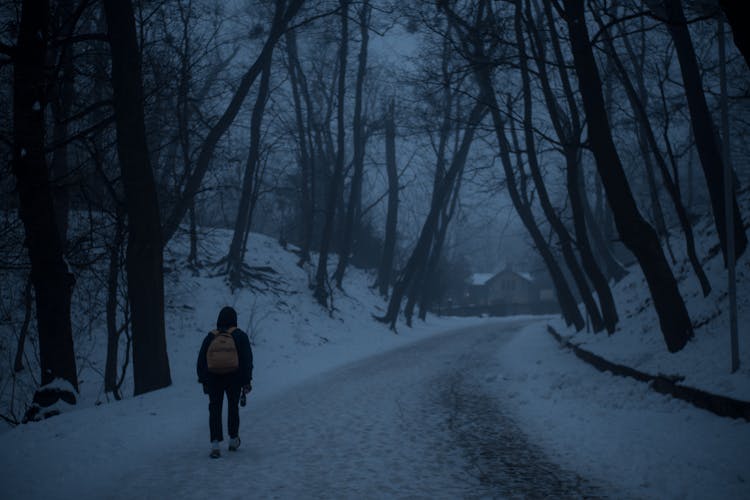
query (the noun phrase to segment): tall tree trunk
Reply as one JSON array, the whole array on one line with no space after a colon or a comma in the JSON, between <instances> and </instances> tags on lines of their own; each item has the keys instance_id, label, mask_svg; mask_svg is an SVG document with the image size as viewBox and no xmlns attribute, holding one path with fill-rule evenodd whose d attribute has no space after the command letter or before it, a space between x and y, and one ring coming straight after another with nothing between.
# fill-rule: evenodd
<instances>
[{"instance_id":1,"label":"tall tree trunk","mask_svg":"<svg viewBox=\"0 0 750 500\"><path fill-rule=\"evenodd\" d=\"M566 164L566 186L573 216L577 247L581 256L582 266L598 296L604 325L610 334L614 332L619 318L610 287L595 258L587 232L583 207L584 195L580 190L580 123L578 106L573 99L568 100L568 109L570 117L566 119L553 94L547 72L545 43L539 35L538 27L533 23L529 1L527 0L526 7L527 23L536 43L535 57L537 61L538 74L550 118L558 136L563 145L563 154ZM550 24L556 60L559 66L558 70L565 89L569 91L571 87L567 71L562 65L563 59L554 25ZM566 260L575 260L575 256L565 256ZM549 21L553 22L549 11ZM572 125L567 128L564 122ZM567 231L563 225L562 230Z\"/></svg>"},{"instance_id":2,"label":"tall tree trunk","mask_svg":"<svg viewBox=\"0 0 750 500\"><path fill-rule=\"evenodd\" d=\"M600 217L593 217L588 202L585 186L585 177L582 173L581 157L582 153L581 138L582 128L579 109L571 84L568 71L568 65L564 58L550 2L542 1L544 13L548 23L551 43L564 93L570 112L570 118L569 149L563 151L568 171L566 177L569 196L573 213L577 244L582 257L585 271L597 291L605 320L609 324L615 324L618 319L612 294L601 268L594 256L595 250L608 277L618 281L628 273L613 256L609 235L614 234L612 210L607 210L607 204L602 203ZM566 136L564 127L557 132L559 136ZM596 184L597 191L602 188L600 180ZM547 98L552 95L549 90ZM543 47L541 40L538 44ZM582 209L583 217L579 214Z\"/></svg>"},{"instance_id":3,"label":"tall tree trunk","mask_svg":"<svg viewBox=\"0 0 750 500\"><path fill-rule=\"evenodd\" d=\"M176 111L178 122L178 141L182 152L183 174L183 182L189 178L190 172L192 146L191 143L190 122L192 114L192 104L190 100L190 91L192 83L192 66L190 58L191 51L190 38L190 11L186 12L180 3L180 17L182 21L182 44L180 56L180 74L179 79ZM198 258L196 217L195 210L195 197L192 197L188 208L190 249L187 260L188 266L197 269L200 265ZM205 83L201 97L205 97L209 87L208 83ZM176 159L176 151L167 155L173 163ZM179 183L176 190L179 199Z\"/></svg>"},{"instance_id":4,"label":"tall tree trunk","mask_svg":"<svg viewBox=\"0 0 750 500\"><path fill-rule=\"evenodd\" d=\"M128 295L132 313L134 393L137 395L171 385L171 380L165 334L162 235L157 194L147 146L144 116L144 100L142 84L141 65L133 8L130 0L103 0L112 56L112 83L117 135L117 147L123 181L128 222L128 242L126 256Z\"/></svg>"},{"instance_id":5,"label":"tall tree trunk","mask_svg":"<svg viewBox=\"0 0 750 500\"><path fill-rule=\"evenodd\" d=\"M28 276L24 290L24 318L18 338L16 353L14 361L14 372L18 373L24 370L24 366L23 362L25 350L25 345L31 321L33 306L33 300L31 275Z\"/></svg>"},{"instance_id":6,"label":"tall tree trunk","mask_svg":"<svg viewBox=\"0 0 750 500\"><path fill-rule=\"evenodd\" d=\"M551 226L558 238L565 263L572 276L591 321L594 332L598 332L605 328L604 320L594 299L583 271L577 260L572 247L572 239L562 221L557 214L550 200L537 158L533 124L533 107L530 80L522 20L522 12L520 2L516 7L514 18L514 23L521 73L524 106L523 125L527 159L530 171L543 211ZM607 324L607 328L612 334L616 324Z\"/></svg>"},{"instance_id":7,"label":"tall tree trunk","mask_svg":"<svg viewBox=\"0 0 750 500\"><path fill-rule=\"evenodd\" d=\"M344 170L345 148L344 102L346 87L346 76L348 45L348 22L349 0L340 0L341 12L341 42L339 56L338 94L337 123L337 146L336 161L333 173L330 180L324 225L319 254L319 258L315 281L314 296L321 306L328 307L329 292L328 273L328 255L333 235L338 202L342 187Z\"/></svg>"},{"instance_id":8,"label":"tall tree trunk","mask_svg":"<svg viewBox=\"0 0 750 500\"><path fill-rule=\"evenodd\" d=\"M442 211L432 250L430 254L426 269L425 276L422 280L419 301L419 319L425 321L427 312L430 308L435 297L437 279L437 275L450 222L456 210L462 183L462 177L458 177L454 186L450 201L450 205L447 209Z\"/></svg>"},{"instance_id":9,"label":"tall tree trunk","mask_svg":"<svg viewBox=\"0 0 750 500\"><path fill-rule=\"evenodd\" d=\"M391 99L385 122L385 142L386 166L388 182L388 202L383 249L376 284L382 297L387 298L392 274L398 215L398 195L399 187L395 148L396 131L394 114L395 102Z\"/></svg>"},{"instance_id":10,"label":"tall tree trunk","mask_svg":"<svg viewBox=\"0 0 750 500\"><path fill-rule=\"evenodd\" d=\"M583 213L583 218L580 229L576 228L576 235L579 245L583 238L590 243L589 247L595 262L597 262L600 269L606 277L606 281L611 280L617 283L628 274L628 270L617 260L613 250L613 243L615 236L615 228L610 228L614 223L612 211L606 202L604 213L597 216L593 211L588 201L586 178L581 167L581 153L580 149L574 149L566 159L566 164L571 165L575 164L575 168L578 172L575 177L578 185L574 189L581 201L581 209ZM597 173L596 179L591 181L602 185ZM570 186L568 192L572 192Z\"/></svg>"},{"instance_id":11,"label":"tall tree trunk","mask_svg":"<svg viewBox=\"0 0 750 500\"><path fill-rule=\"evenodd\" d=\"M668 21L666 25L675 46L681 71L691 118L692 129L711 200L712 210L724 257L726 263L726 222L723 186L724 186L724 169L718 136L705 98L698 64L682 6L681 0L663 0ZM747 239L734 192L731 201L733 211L735 250L737 256L741 256L747 246Z\"/></svg>"},{"instance_id":12,"label":"tall tree trunk","mask_svg":"<svg viewBox=\"0 0 750 500\"><path fill-rule=\"evenodd\" d=\"M690 319L673 274L665 257L655 231L643 218L639 212L628 183L624 170L613 141L609 122L605 111L599 75L585 22L583 0L563 0L571 42L575 68L588 124L589 137L599 173L614 213L616 226L624 244L634 253L645 275L659 320L665 342L670 352L676 352L683 348L693 333Z\"/></svg>"},{"instance_id":13,"label":"tall tree trunk","mask_svg":"<svg viewBox=\"0 0 750 500\"><path fill-rule=\"evenodd\" d=\"M365 0L360 10L360 30L361 42L355 90L355 103L353 123L353 164L354 170L351 183L349 201L347 207L343 230L342 241L337 267L334 274L334 278L337 287L341 288L344 274L348 264L353 243L354 236L357 232L355 227L361 208L361 193L364 167L365 145L366 141L362 116L363 87L366 74L370 17L370 9L369 0Z\"/></svg>"},{"instance_id":14,"label":"tall tree trunk","mask_svg":"<svg viewBox=\"0 0 750 500\"><path fill-rule=\"evenodd\" d=\"M299 236L300 244L300 251L298 265L301 266L310 261L310 249L312 241L313 225L313 214L311 184L311 167L312 155L311 146L308 146L309 130L306 130L302 107L302 102L300 94L300 81L299 60L297 47L296 34L294 30L289 30L286 35L286 44L289 76L295 110L296 127L300 151L299 161L301 177L300 182L300 224L301 228ZM306 114L310 115L312 110L308 109Z\"/></svg>"},{"instance_id":15,"label":"tall tree trunk","mask_svg":"<svg viewBox=\"0 0 750 500\"><path fill-rule=\"evenodd\" d=\"M261 125L269 93L271 61L273 52L271 50L268 54L268 59L264 62L260 84L252 114L250 129L250 147L243 180L234 232L227 258L227 272L231 288L236 289L242 287L244 251L244 243L251 224L250 216L255 184L256 172L259 168L260 154Z\"/></svg>"},{"instance_id":16,"label":"tall tree trunk","mask_svg":"<svg viewBox=\"0 0 750 500\"><path fill-rule=\"evenodd\" d=\"M443 100L441 104L442 110L442 121L438 133L438 141L431 199L431 205L437 202L437 197L441 191L441 185L445 179L448 145L452 131L455 133L453 164L461 160L456 155L460 149L459 144L468 140L472 141L475 130L473 125L466 128L462 140L461 135L461 128L453 125L461 115L461 106L453 86L454 73L450 67L450 62L453 51L449 31L443 41L441 62L442 88ZM414 308L425 281L430 256L434 253L435 233L439 232L439 226L446 207L441 205L436 225L427 248L427 252L424 259L417 261L417 268L410 284L407 288L406 296L407 300L403 312L407 326L411 327ZM463 173L464 166L462 163L454 184L459 184ZM448 204L448 197L443 201ZM470 130L471 136L467 135Z\"/></svg>"},{"instance_id":17,"label":"tall tree trunk","mask_svg":"<svg viewBox=\"0 0 750 500\"><path fill-rule=\"evenodd\" d=\"M303 244L307 246L308 252L307 260L298 264L303 264L310 261L309 251L314 247L314 240L316 219L315 214L317 205L315 201L319 199L318 186L318 173L322 164L320 133L320 127L315 123L313 101L310 93L306 77L304 73L298 57L296 60L296 74L300 84L300 88L306 111L305 117L306 121L306 131L309 159L309 208L304 215L305 219L305 227L304 240Z\"/></svg>"},{"instance_id":18,"label":"tall tree trunk","mask_svg":"<svg viewBox=\"0 0 750 500\"><path fill-rule=\"evenodd\" d=\"M53 117L53 144L63 144L54 150L52 157L50 168L53 181L53 193L56 218L62 246L64 250L67 244L68 222L70 202L70 197L68 185L69 167L68 162L69 152L66 140L68 135L68 120L74 97L74 83L73 44L63 44L59 50L59 80L52 85L50 98ZM71 0L59 1L54 13L61 39L70 36L74 27L72 17L74 6Z\"/></svg>"},{"instance_id":19,"label":"tall tree trunk","mask_svg":"<svg viewBox=\"0 0 750 500\"><path fill-rule=\"evenodd\" d=\"M195 199L193 199L188 210L189 222L189 228L190 248L187 260L189 266L196 270L201 267L201 264L198 255L198 236L196 214L195 203Z\"/></svg>"},{"instance_id":20,"label":"tall tree trunk","mask_svg":"<svg viewBox=\"0 0 750 500\"><path fill-rule=\"evenodd\" d=\"M499 110L498 104L490 78L489 69L485 66L474 68L478 75L479 84L484 98L489 103L502 164L506 179L506 185L513 204L545 264L555 287L557 298L567 325L573 325L579 331L584 328L585 322L579 311L574 297L570 289L566 279L544 237L534 219L531 207L521 194L526 190L523 184L524 173L520 172L522 182L519 190L510 157L510 148L505 133L505 124Z\"/></svg>"},{"instance_id":21,"label":"tall tree trunk","mask_svg":"<svg viewBox=\"0 0 750 500\"><path fill-rule=\"evenodd\" d=\"M49 2L24 0L22 4L17 44L13 56L13 141L12 163L19 197L19 214L25 228L25 245L28 249L31 266L31 279L34 289L39 340L39 357L41 373L41 386L34 395L34 404L26 416L25 420L38 418L40 413L47 417L43 409L61 400L75 405L78 385L70 315L72 287L75 281L63 257L63 248L55 213L53 197L45 155L45 111L47 103L48 70L45 66L49 23ZM70 390L53 382L59 379L70 384Z\"/></svg>"},{"instance_id":22,"label":"tall tree trunk","mask_svg":"<svg viewBox=\"0 0 750 500\"><path fill-rule=\"evenodd\" d=\"M710 293L711 286L697 256L692 226L680 195L679 188L676 183L677 177L673 180L658 144L646 110L646 102L645 97L647 93L642 73L637 78L638 89L637 91L616 51L609 35L605 32L604 39L607 45L609 58L613 61L625 89L631 106L639 123L640 140L645 143L642 147L645 159L650 162L650 153L657 162L665 187L671 198L686 239L686 250L693 269L701 284L704 297ZM635 52L626 37L624 37L625 46L631 59L635 61ZM599 25L603 30L604 24L599 16L595 13L595 17Z\"/></svg>"},{"instance_id":23,"label":"tall tree trunk","mask_svg":"<svg viewBox=\"0 0 750 500\"><path fill-rule=\"evenodd\" d=\"M105 367L104 386L105 392L110 392L117 400L121 399L117 378L120 331L117 326L118 294L118 277L121 266L121 250L125 238L124 215L121 209L117 209L117 215L115 233L114 238L109 248L109 257L107 287L106 315L107 333L107 350Z\"/></svg>"},{"instance_id":24,"label":"tall tree trunk","mask_svg":"<svg viewBox=\"0 0 750 500\"><path fill-rule=\"evenodd\" d=\"M432 204L438 203L438 214L425 257L418 261L417 270L408 291L406 304L404 308L404 315L407 325L411 327L414 308L422 295L432 269L437 268L437 262L432 259L439 259L452 212L449 205L455 206L455 202L458 197L463 174L468 157L469 150L474 138L479 121L469 121L466 126L462 137L460 129L456 128L456 142L457 146L451 160L451 169L457 167L458 169L447 194L443 194L442 184L448 180L445 172L446 146L451 127L451 112L448 108L445 115L445 120L440 135L436 168L434 180ZM448 85L446 93L453 93ZM456 101L456 107L460 108L460 103ZM452 101L452 97L447 99L448 104Z\"/></svg>"},{"instance_id":25,"label":"tall tree trunk","mask_svg":"<svg viewBox=\"0 0 750 500\"><path fill-rule=\"evenodd\" d=\"M454 155L453 160L437 189L436 193L433 197L430 210L422 227L417 243L410 256L405 267L394 285L388 307L385 315L376 318L377 320L390 325L391 329L395 330L395 326L401 306L402 299L409 289L414 285L414 281L428 257L440 213L445 203L452 190L454 182L462 169L472 141L463 140L460 149ZM477 102L470 113L467 123L467 134L475 129L486 113L486 107L482 102ZM463 163L460 158L464 158Z\"/></svg>"}]
</instances>

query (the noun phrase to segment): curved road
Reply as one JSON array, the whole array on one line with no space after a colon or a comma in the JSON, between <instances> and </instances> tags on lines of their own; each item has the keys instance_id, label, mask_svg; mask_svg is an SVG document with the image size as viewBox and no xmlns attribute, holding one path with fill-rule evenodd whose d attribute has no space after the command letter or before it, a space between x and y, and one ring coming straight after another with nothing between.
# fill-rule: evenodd
<instances>
[{"instance_id":1,"label":"curved road","mask_svg":"<svg viewBox=\"0 0 750 500\"><path fill-rule=\"evenodd\" d=\"M158 465L148 464L122 478L122 497L181 498L361 498L384 497L439 498L554 498L604 496L601 488L550 461L520 430L513 417L513 412L498 395L497 366L493 366L494 354L529 320L521 320L454 331L360 361L317 377L264 402L250 400L241 413L243 446L236 454L224 451L221 460L209 460L204 440L191 438L184 448L164 454ZM205 435L203 421L197 435Z\"/></svg>"}]
</instances>

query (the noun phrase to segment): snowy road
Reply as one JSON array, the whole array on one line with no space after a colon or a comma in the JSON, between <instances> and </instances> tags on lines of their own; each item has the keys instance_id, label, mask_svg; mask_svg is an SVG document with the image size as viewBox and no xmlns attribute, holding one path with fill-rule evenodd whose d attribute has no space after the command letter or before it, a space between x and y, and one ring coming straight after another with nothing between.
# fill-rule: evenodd
<instances>
[{"instance_id":1,"label":"snowy road","mask_svg":"<svg viewBox=\"0 0 750 500\"><path fill-rule=\"evenodd\" d=\"M125 486L116 494L129 498L243 498L323 498L416 497L425 498L512 497L577 497L601 494L598 489L575 473L553 464L519 429L513 419L511 405L483 386L496 380L498 369L491 364L495 353L528 321L463 329L376 356L327 373L283 393L258 401L251 399L241 412L243 445L238 453L223 452L221 460L209 460L204 424L183 445L128 471L116 484Z\"/></svg>"}]
</instances>

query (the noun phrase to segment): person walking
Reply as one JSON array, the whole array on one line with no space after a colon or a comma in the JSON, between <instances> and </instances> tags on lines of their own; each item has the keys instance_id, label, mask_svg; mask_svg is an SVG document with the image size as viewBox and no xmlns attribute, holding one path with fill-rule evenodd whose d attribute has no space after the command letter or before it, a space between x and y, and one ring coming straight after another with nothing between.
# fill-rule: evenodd
<instances>
[{"instance_id":1,"label":"person walking","mask_svg":"<svg viewBox=\"0 0 750 500\"><path fill-rule=\"evenodd\" d=\"M197 373L199 382L203 385L203 392L209 396L209 423L211 446L210 458L217 458L221 457L220 444L223 440L222 411L224 395L227 395L227 424L229 439L228 451L235 451L240 447L239 428L239 404L245 397L252 389L253 356L249 339L246 333L237 328L237 312L228 306L221 309L218 316L215 329L208 333L201 346L197 362Z\"/></svg>"}]
</instances>

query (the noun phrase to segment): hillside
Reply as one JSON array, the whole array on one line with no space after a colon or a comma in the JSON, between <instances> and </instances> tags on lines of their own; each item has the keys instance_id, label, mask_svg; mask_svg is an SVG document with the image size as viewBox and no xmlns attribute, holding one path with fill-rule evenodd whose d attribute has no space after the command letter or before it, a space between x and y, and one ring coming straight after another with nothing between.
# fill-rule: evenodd
<instances>
[{"instance_id":1,"label":"hillside","mask_svg":"<svg viewBox=\"0 0 750 500\"><path fill-rule=\"evenodd\" d=\"M672 266L694 327L694 337L683 350L672 355L668 352L658 325L658 320L641 270L636 266L631 267L627 276L612 288L620 319L616 332L610 336L605 333L594 334L585 330L577 333L567 328L561 320L552 321L552 326L572 342L611 361L634 368L652 375L664 375L681 379L684 385L750 402L750 338L747 327L750 322L750 259L747 251L738 259L736 268L740 361L740 369L734 374L730 373L730 354L728 280L712 216L705 213L695 226L696 250L712 288L710 295L704 298L698 281L687 258L683 238L679 228L674 228L670 245L675 257ZM750 223L750 190L745 189L739 200L746 229Z\"/></svg>"},{"instance_id":2,"label":"hillside","mask_svg":"<svg viewBox=\"0 0 750 500\"><path fill-rule=\"evenodd\" d=\"M231 232L227 230L211 230L202 236L200 243L201 260L209 264L195 273L185 266L189 247L185 238L178 238L165 250L165 317L168 349L173 386L180 390L200 392L195 373L195 359L204 335L215 326L216 316L223 305L232 305L238 312L238 325L250 334L255 354L257 395L291 385L318 371L322 371L386 348L413 341L437 330L477 322L476 318L454 319L429 317L427 323L416 322L414 327L395 335L384 325L373 320L372 315L383 312L385 303L370 286L374 279L368 272L350 267L344 281L344 290L334 292L334 310L329 313L317 305L307 285L313 267L300 268L292 249L283 249L276 240L260 234L251 234L245 263L257 274L264 276L266 280L250 279L248 287L231 293L225 279L211 263L220 261L231 241ZM103 374L105 365L107 336L103 305L105 268L79 276L74 292L73 317L80 386L79 400L74 411L115 401L104 390ZM7 319L0 324L0 375L0 395L1 413L22 417L25 405L30 401L37 372L25 370L17 375L15 381L9 376L15 352L17 333L24 318L24 310L8 307L23 288L23 273L12 274L13 286L6 286L2 296ZM132 396L132 377L129 365L122 387L123 396L127 399ZM27 342L27 357L34 364L36 344L33 334ZM120 344L120 363L123 363L126 340L123 335ZM0 428L6 430L11 427L5 421ZM336 266L335 256L329 264Z\"/></svg>"}]
</instances>

